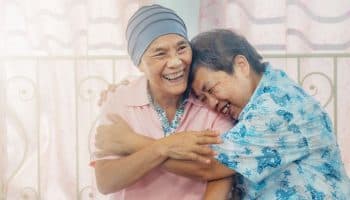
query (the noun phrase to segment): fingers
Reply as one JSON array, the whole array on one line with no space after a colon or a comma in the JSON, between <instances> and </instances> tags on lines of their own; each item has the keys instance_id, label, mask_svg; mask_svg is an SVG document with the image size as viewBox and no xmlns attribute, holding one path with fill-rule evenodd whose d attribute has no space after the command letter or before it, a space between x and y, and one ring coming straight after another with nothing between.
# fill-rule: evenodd
<instances>
[{"instance_id":1,"label":"fingers","mask_svg":"<svg viewBox=\"0 0 350 200\"><path fill-rule=\"evenodd\" d=\"M117 88L121 85L127 85L131 82L129 80L125 79L116 84L110 84L108 87L108 92L115 92L116 88Z\"/></svg>"},{"instance_id":2,"label":"fingers","mask_svg":"<svg viewBox=\"0 0 350 200\"><path fill-rule=\"evenodd\" d=\"M203 163L208 164L212 161L211 160L210 158L216 155L215 151L212 150L212 149L207 146L200 146L193 150L195 151L191 153L191 160L196 161Z\"/></svg>"},{"instance_id":3,"label":"fingers","mask_svg":"<svg viewBox=\"0 0 350 200\"><path fill-rule=\"evenodd\" d=\"M211 162L210 158L208 158L199 154L193 153L194 152L188 154L189 158L189 160L196 161L206 164L209 164Z\"/></svg>"},{"instance_id":4,"label":"fingers","mask_svg":"<svg viewBox=\"0 0 350 200\"><path fill-rule=\"evenodd\" d=\"M122 80L119 84L123 85L127 85L131 82L129 80L126 79Z\"/></svg>"},{"instance_id":5,"label":"fingers","mask_svg":"<svg viewBox=\"0 0 350 200\"><path fill-rule=\"evenodd\" d=\"M100 94L100 97L98 101L98 106L102 106L104 102L105 103L107 101L108 97L108 93L111 92L115 92L115 91L118 86L119 85L114 84L110 84L110 86L109 84L106 90L102 90Z\"/></svg>"},{"instance_id":6,"label":"fingers","mask_svg":"<svg viewBox=\"0 0 350 200\"><path fill-rule=\"evenodd\" d=\"M205 130L200 132L200 134L206 136L210 136L215 137L220 135L221 134L217 131L207 129Z\"/></svg>"},{"instance_id":7,"label":"fingers","mask_svg":"<svg viewBox=\"0 0 350 200\"><path fill-rule=\"evenodd\" d=\"M112 122L114 123L123 122L123 117L122 119L119 115L115 114L107 114L107 118Z\"/></svg>"},{"instance_id":8,"label":"fingers","mask_svg":"<svg viewBox=\"0 0 350 200\"><path fill-rule=\"evenodd\" d=\"M99 151L94 153L96 157L97 158L101 158L109 155L111 154L105 151Z\"/></svg>"},{"instance_id":9,"label":"fingers","mask_svg":"<svg viewBox=\"0 0 350 200\"><path fill-rule=\"evenodd\" d=\"M197 139L196 144L202 145L213 144L218 144L222 143L221 139L218 137L214 137L202 136L198 135L196 141Z\"/></svg>"},{"instance_id":10,"label":"fingers","mask_svg":"<svg viewBox=\"0 0 350 200\"><path fill-rule=\"evenodd\" d=\"M115 92L115 91L119 84L111 84L107 86L109 87L108 88L107 91L110 92Z\"/></svg>"},{"instance_id":11,"label":"fingers","mask_svg":"<svg viewBox=\"0 0 350 200\"><path fill-rule=\"evenodd\" d=\"M197 161L205 164L210 164L211 160L211 159L208 158L200 155L197 156Z\"/></svg>"},{"instance_id":12,"label":"fingers","mask_svg":"<svg viewBox=\"0 0 350 200\"><path fill-rule=\"evenodd\" d=\"M196 146L194 150L194 152L201 155L210 156L214 156L216 155L215 151L213 151L210 147L206 146Z\"/></svg>"},{"instance_id":13,"label":"fingers","mask_svg":"<svg viewBox=\"0 0 350 200\"><path fill-rule=\"evenodd\" d=\"M108 93L114 93L119 86L122 85L127 85L131 82L130 81L125 79L120 82L116 84L109 84L106 90L101 91L99 100L98 101L98 106L102 106L104 102L105 103L107 101L108 97Z\"/></svg>"},{"instance_id":14,"label":"fingers","mask_svg":"<svg viewBox=\"0 0 350 200\"><path fill-rule=\"evenodd\" d=\"M220 135L218 131L206 130L204 131L202 131L197 134L195 134L197 138L196 144L204 145L209 144L218 144L222 143L222 142L219 136Z\"/></svg>"},{"instance_id":15,"label":"fingers","mask_svg":"<svg viewBox=\"0 0 350 200\"><path fill-rule=\"evenodd\" d=\"M98 101L98 106L102 106L102 105L107 99L107 94L108 94L106 90L102 90L104 91L101 91L99 100Z\"/></svg>"}]
</instances>

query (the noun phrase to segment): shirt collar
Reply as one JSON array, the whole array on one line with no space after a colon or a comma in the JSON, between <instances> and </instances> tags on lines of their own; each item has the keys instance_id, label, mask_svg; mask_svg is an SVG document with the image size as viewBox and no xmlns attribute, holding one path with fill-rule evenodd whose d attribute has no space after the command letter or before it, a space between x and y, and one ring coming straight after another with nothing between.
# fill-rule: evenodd
<instances>
[{"instance_id":1,"label":"shirt collar","mask_svg":"<svg viewBox=\"0 0 350 200\"><path fill-rule=\"evenodd\" d=\"M186 101L187 101L187 103L193 104L200 107L204 107L205 106L201 101L196 98L192 91L191 91L189 95L189 96Z\"/></svg>"}]
</instances>

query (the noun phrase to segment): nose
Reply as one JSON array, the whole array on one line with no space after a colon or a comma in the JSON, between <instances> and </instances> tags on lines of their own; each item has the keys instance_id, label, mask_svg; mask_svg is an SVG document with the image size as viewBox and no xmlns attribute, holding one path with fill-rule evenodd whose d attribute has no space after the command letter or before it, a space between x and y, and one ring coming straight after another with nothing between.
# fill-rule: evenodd
<instances>
[{"instance_id":1,"label":"nose","mask_svg":"<svg viewBox=\"0 0 350 200\"><path fill-rule=\"evenodd\" d=\"M216 108L219 102L216 98L209 94L206 94L207 103L210 108L214 110L216 110Z\"/></svg>"},{"instance_id":2,"label":"nose","mask_svg":"<svg viewBox=\"0 0 350 200\"><path fill-rule=\"evenodd\" d=\"M177 67L181 66L182 62L180 58L179 59L178 55L175 55L171 57L168 62L168 67L174 68L178 68Z\"/></svg>"}]
</instances>

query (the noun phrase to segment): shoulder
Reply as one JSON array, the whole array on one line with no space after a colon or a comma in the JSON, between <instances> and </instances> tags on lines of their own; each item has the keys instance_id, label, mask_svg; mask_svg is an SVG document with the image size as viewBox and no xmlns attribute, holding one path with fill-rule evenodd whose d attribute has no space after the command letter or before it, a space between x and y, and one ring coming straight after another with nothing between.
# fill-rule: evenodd
<instances>
[{"instance_id":1,"label":"shoulder","mask_svg":"<svg viewBox=\"0 0 350 200\"><path fill-rule=\"evenodd\" d=\"M117 112L119 112L123 110L127 107L131 105L140 105L140 103L144 103L147 102L147 98L146 94L147 94L146 88L147 82L146 78L142 76L132 81L126 85L120 85L116 88L114 92L109 92L107 98L107 99L103 104L101 108L102 111Z\"/></svg>"},{"instance_id":2,"label":"shoulder","mask_svg":"<svg viewBox=\"0 0 350 200\"><path fill-rule=\"evenodd\" d=\"M226 117L219 113L211 109L205 105L200 101L197 99L192 95L190 95L188 99L188 103L192 104L188 106L189 110L188 109L187 115L197 120L204 120L206 123L208 128L209 128L220 131L221 132L226 131L233 127L233 123L231 119L228 117Z\"/></svg>"},{"instance_id":3,"label":"shoulder","mask_svg":"<svg viewBox=\"0 0 350 200\"><path fill-rule=\"evenodd\" d=\"M277 69L273 69L270 67L268 67L265 72L252 98L255 103L260 104L270 104L276 107L290 108L303 103L310 100L310 97L299 84L290 78L288 76L284 71Z\"/></svg>"},{"instance_id":4,"label":"shoulder","mask_svg":"<svg viewBox=\"0 0 350 200\"><path fill-rule=\"evenodd\" d=\"M148 103L147 94L147 79L143 76L141 76L136 79L132 80L132 81L125 85L121 85L116 88L115 92L109 94L108 99L115 103L117 103L126 106L128 105L133 106L137 106L142 105L146 103Z\"/></svg>"}]
</instances>

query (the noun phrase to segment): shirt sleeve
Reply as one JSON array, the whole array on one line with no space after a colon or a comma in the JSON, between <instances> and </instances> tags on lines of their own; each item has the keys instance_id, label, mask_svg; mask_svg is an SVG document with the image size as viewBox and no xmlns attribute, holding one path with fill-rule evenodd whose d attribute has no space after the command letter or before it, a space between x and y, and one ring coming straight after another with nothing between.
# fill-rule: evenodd
<instances>
[{"instance_id":1,"label":"shirt sleeve","mask_svg":"<svg viewBox=\"0 0 350 200\"><path fill-rule=\"evenodd\" d=\"M234 126L232 120L231 120L227 117L222 116L224 115L217 115L217 116L212 125L211 129L217 131L219 131L221 134L229 130Z\"/></svg>"},{"instance_id":2,"label":"shirt sleeve","mask_svg":"<svg viewBox=\"0 0 350 200\"><path fill-rule=\"evenodd\" d=\"M110 154L106 155L102 155L99 151L95 144L96 131L98 126L103 125L108 125L113 123L107 118L108 114L117 114L121 116L122 116L123 112L122 111L123 109L122 102L118 100L117 91L115 93L111 93L108 97L106 102L101 107L99 115L92 131L91 132L89 144L90 154L90 166L94 166L96 161L106 159L116 159L120 157L121 156Z\"/></svg>"},{"instance_id":3,"label":"shirt sleeve","mask_svg":"<svg viewBox=\"0 0 350 200\"><path fill-rule=\"evenodd\" d=\"M301 158L308 155L309 151L307 138L298 132L298 127L288 123L288 116L282 117L276 114L278 109L272 106L271 102L265 101L265 103L248 109L243 118L230 130L222 134L223 143L218 145L213 145L213 149L218 153L216 157L218 161L255 183L259 182L276 171Z\"/></svg>"}]
</instances>

